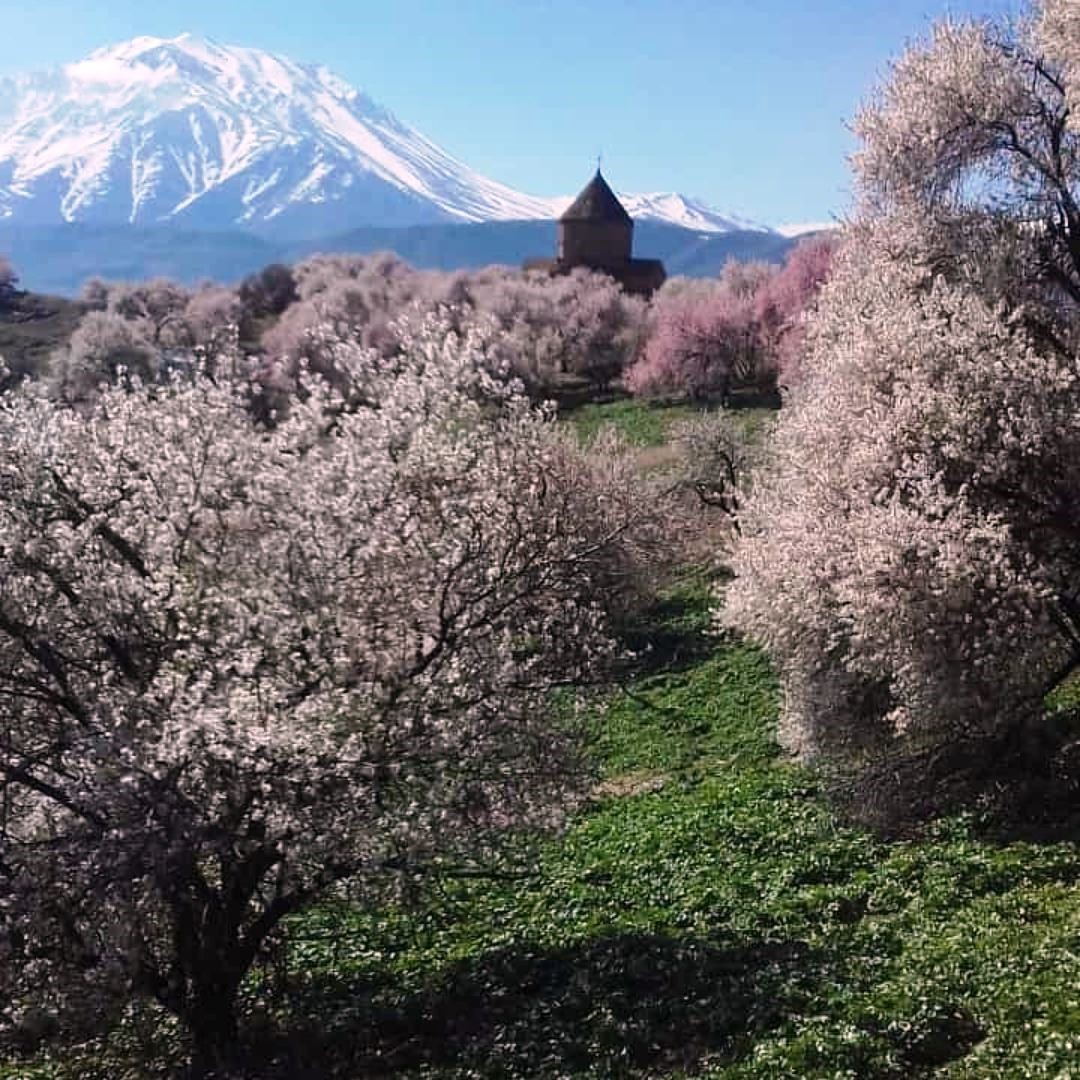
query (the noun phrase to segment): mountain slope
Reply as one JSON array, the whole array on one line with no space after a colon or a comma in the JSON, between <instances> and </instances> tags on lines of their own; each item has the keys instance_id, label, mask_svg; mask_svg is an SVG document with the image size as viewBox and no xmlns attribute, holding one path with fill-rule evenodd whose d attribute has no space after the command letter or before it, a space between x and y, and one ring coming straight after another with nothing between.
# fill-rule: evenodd
<instances>
[{"instance_id":1,"label":"mountain slope","mask_svg":"<svg viewBox=\"0 0 1080 1080\"><path fill-rule=\"evenodd\" d=\"M363 254L391 250L417 267L448 270L477 268L495 263L519 267L528 257L551 255L556 245L556 227L553 221L521 221L468 224L446 224L398 229L358 229L294 245L286 255L291 260L320 250ZM729 258L781 262L794 243L769 231L749 230L704 233L657 220L639 219L635 227L635 252L639 257L662 259L669 276L680 275L704 277L717 275Z\"/></svg>"},{"instance_id":2,"label":"mountain slope","mask_svg":"<svg viewBox=\"0 0 1080 1080\"><path fill-rule=\"evenodd\" d=\"M253 49L221 45L183 34L173 39L142 37L94 52L88 58L51 72L0 79L0 221L15 224L173 225L189 230L248 229L280 242L360 227L402 227L438 223L553 219L571 199L531 197L477 173L327 70ZM716 211L702 202L672 193L622 196L632 216L714 234L762 227Z\"/></svg>"},{"instance_id":3,"label":"mountain slope","mask_svg":"<svg viewBox=\"0 0 1080 1080\"><path fill-rule=\"evenodd\" d=\"M225 47L185 35L172 40L144 37L99 51L56 72L0 80L0 217L23 223L82 222L148 224L171 222L201 228L274 224L280 231L366 224L390 225L547 217L551 203L526 196L476 173L329 72L252 49Z\"/></svg>"},{"instance_id":4,"label":"mountain slope","mask_svg":"<svg viewBox=\"0 0 1080 1080\"><path fill-rule=\"evenodd\" d=\"M243 230L191 230L170 226L134 227L126 225L74 224L27 226L0 223L0 250L10 257L27 289L73 296L89 277L133 281L163 275L191 285L206 278L230 284L274 261L292 261L316 252L369 253L389 250L418 267L437 269L469 269L496 263L519 266L526 257L551 254L555 244L554 221L529 220L474 223L444 223L403 228L364 227L330 235L279 241ZM729 258L781 261L794 242L770 232L747 231L707 234L656 221L641 220L635 230L635 248L641 256L663 259L669 275L714 276Z\"/></svg>"}]
</instances>

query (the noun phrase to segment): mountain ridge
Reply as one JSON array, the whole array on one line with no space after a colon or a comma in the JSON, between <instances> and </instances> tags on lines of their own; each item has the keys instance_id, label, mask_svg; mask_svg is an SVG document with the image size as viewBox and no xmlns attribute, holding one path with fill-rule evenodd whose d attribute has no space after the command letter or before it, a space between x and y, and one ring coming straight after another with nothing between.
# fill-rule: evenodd
<instances>
[{"instance_id":1,"label":"mountain ridge","mask_svg":"<svg viewBox=\"0 0 1080 1080\"><path fill-rule=\"evenodd\" d=\"M262 50L221 44L187 33L171 39L144 36L103 48L59 69L0 79L0 220L21 224L94 223L148 225L174 224L194 229L248 228L280 237L326 234L343 227L399 227L442 223L553 219L570 198L527 195L476 172L322 65L303 64ZM674 192L620 195L638 220L659 220L708 233L772 230Z\"/></svg>"},{"instance_id":2,"label":"mountain ridge","mask_svg":"<svg viewBox=\"0 0 1080 1080\"><path fill-rule=\"evenodd\" d=\"M170 226L140 227L93 224L16 225L0 223L0 251L9 256L24 285L32 291L74 296L89 277L128 281L167 276L190 286L207 279L231 284L273 262L292 262L318 252L360 254L390 251L421 269L471 269L493 264L519 265L525 257L549 254L555 249L555 221L530 220L478 223L444 223L403 228L362 227L323 236L276 242L248 231L188 230ZM639 254L664 260L669 275L714 276L729 258L781 261L795 242L773 233L746 231L711 234L697 232L663 222L641 221L636 231Z\"/></svg>"}]
</instances>

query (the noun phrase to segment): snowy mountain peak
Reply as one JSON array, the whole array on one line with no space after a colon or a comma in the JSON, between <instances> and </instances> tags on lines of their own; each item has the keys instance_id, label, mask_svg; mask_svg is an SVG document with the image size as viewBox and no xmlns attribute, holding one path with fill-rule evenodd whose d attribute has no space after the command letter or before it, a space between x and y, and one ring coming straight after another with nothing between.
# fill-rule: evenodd
<instances>
[{"instance_id":1,"label":"snowy mountain peak","mask_svg":"<svg viewBox=\"0 0 1080 1080\"><path fill-rule=\"evenodd\" d=\"M616 193L627 212L636 221L661 221L700 233L755 232L773 232L767 225L718 210L702 200L673 191L658 191L636 195L621 191ZM557 217L575 200L573 195L561 195L551 200L552 215Z\"/></svg>"},{"instance_id":2,"label":"snowy mountain peak","mask_svg":"<svg viewBox=\"0 0 1080 1080\"><path fill-rule=\"evenodd\" d=\"M630 194L620 195L624 205L633 218L639 219L663 221L678 225L697 232L710 233L723 233L735 231L770 232L768 227L733 214L717 210L700 199L670 192L668 193Z\"/></svg>"},{"instance_id":3,"label":"snowy mountain peak","mask_svg":"<svg viewBox=\"0 0 1080 1080\"><path fill-rule=\"evenodd\" d=\"M143 36L100 49L58 70L0 80L0 220L34 224L68 221L147 224L166 223L213 229L242 226L308 235L368 225L387 226L557 217L570 200L532 197L478 174L323 66L305 65L261 50L227 45L186 33L171 39ZM707 234L763 227L717 211L697 200L671 193L620 196L633 217L671 222Z\"/></svg>"},{"instance_id":4,"label":"snowy mountain peak","mask_svg":"<svg viewBox=\"0 0 1080 1080\"><path fill-rule=\"evenodd\" d=\"M0 218L27 222L76 221L151 223L174 222L205 228L274 223L300 229L542 217L550 215L550 203L522 194L475 173L324 67L308 66L260 50L227 46L187 34L171 39L141 37L101 49L57 71L8 79L0 94Z\"/></svg>"}]
</instances>

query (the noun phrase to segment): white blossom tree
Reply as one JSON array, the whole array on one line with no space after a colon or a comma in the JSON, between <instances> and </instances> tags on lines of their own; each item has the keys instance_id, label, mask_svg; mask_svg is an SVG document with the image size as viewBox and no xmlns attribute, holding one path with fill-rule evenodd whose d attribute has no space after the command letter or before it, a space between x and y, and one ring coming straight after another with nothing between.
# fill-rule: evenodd
<instances>
[{"instance_id":1,"label":"white blossom tree","mask_svg":"<svg viewBox=\"0 0 1080 1080\"><path fill-rule=\"evenodd\" d=\"M791 748L875 774L874 797L906 801L955 770L976 772L1005 747L1021 748L1036 768L1043 765L1044 695L1080 665L1080 373L1076 347L1080 325L1080 217L1075 200L1080 154L1072 123L1067 69L1041 48L1035 19L1012 29L987 23L943 24L898 60L888 84L857 120L863 145L856 159L860 203L811 327L804 379L780 417L770 463L746 502L725 619L766 643L779 665L785 687L783 736Z\"/></svg>"},{"instance_id":2,"label":"white blossom tree","mask_svg":"<svg viewBox=\"0 0 1080 1080\"><path fill-rule=\"evenodd\" d=\"M149 996L181 1018L203 1062L220 1060L236 1037L238 987L280 922L346 879L360 889L391 869L408 872L437 859L467 858L494 835L511 828L555 826L574 800L582 775L574 732L548 710L552 688L593 680L613 653L604 600L623 585L655 523L655 502L641 497L629 462L590 463L550 420L486 372L485 341L459 338L436 321L406 340L391 364L350 342L334 358L347 383L302 379L300 396L272 431L251 422L245 386L195 374L153 386L105 387L88 406L69 410L31 386L0 398L0 985L15 1025L84 1014L130 995Z\"/></svg>"},{"instance_id":3,"label":"white blossom tree","mask_svg":"<svg viewBox=\"0 0 1080 1080\"><path fill-rule=\"evenodd\" d=\"M83 317L67 342L52 353L49 366L49 380L56 394L68 402L83 401L96 394L101 385L124 376L150 381L157 379L164 366L162 353L143 324L109 310L91 310Z\"/></svg>"},{"instance_id":4,"label":"white blossom tree","mask_svg":"<svg viewBox=\"0 0 1080 1080\"><path fill-rule=\"evenodd\" d=\"M328 371L332 365L333 342L347 335L361 344L388 354L398 349L401 316L416 305L430 313L444 299L443 284L450 281L451 275L417 271L395 256L385 253L369 256L317 255L298 263L293 271L298 298L284 309L279 320L263 334L262 344L269 357L294 364L303 361L317 370Z\"/></svg>"},{"instance_id":5,"label":"white blossom tree","mask_svg":"<svg viewBox=\"0 0 1080 1080\"><path fill-rule=\"evenodd\" d=\"M501 329L502 353L513 371L537 394L551 393L562 378L571 373L585 379L603 392L634 359L644 334L646 305L640 298L629 296L610 276L580 267L565 275L491 268L459 278L459 291L466 307L471 307L483 318L493 318Z\"/></svg>"},{"instance_id":6,"label":"white blossom tree","mask_svg":"<svg viewBox=\"0 0 1080 1080\"><path fill-rule=\"evenodd\" d=\"M626 294L611 277L581 269L567 275L515 271L500 267L453 273L415 269L393 256L315 256L298 264L294 270L298 298L261 337L267 360L281 372L301 361L331 376L333 341L345 335L390 357L399 347L398 337L409 321L442 309L460 328L470 323L496 324L500 331L493 343L495 363L523 381L535 397L551 393L566 375L578 375L603 392L634 357L644 328L645 302Z\"/></svg>"}]
</instances>

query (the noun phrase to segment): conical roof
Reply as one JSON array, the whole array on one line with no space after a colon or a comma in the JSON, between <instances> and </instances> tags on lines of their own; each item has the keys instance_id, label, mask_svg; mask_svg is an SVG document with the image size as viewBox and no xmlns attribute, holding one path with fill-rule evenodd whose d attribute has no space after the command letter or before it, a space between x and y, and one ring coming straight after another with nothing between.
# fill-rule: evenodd
<instances>
[{"instance_id":1,"label":"conical roof","mask_svg":"<svg viewBox=\"0 0 1080 1080\"><path fill-rule=\"evenodd\" d=\"M632 223L632 219L602 176L598 168L595 175L560 218L562 222L579 221Z\"/></svg>"}]
</instances>

